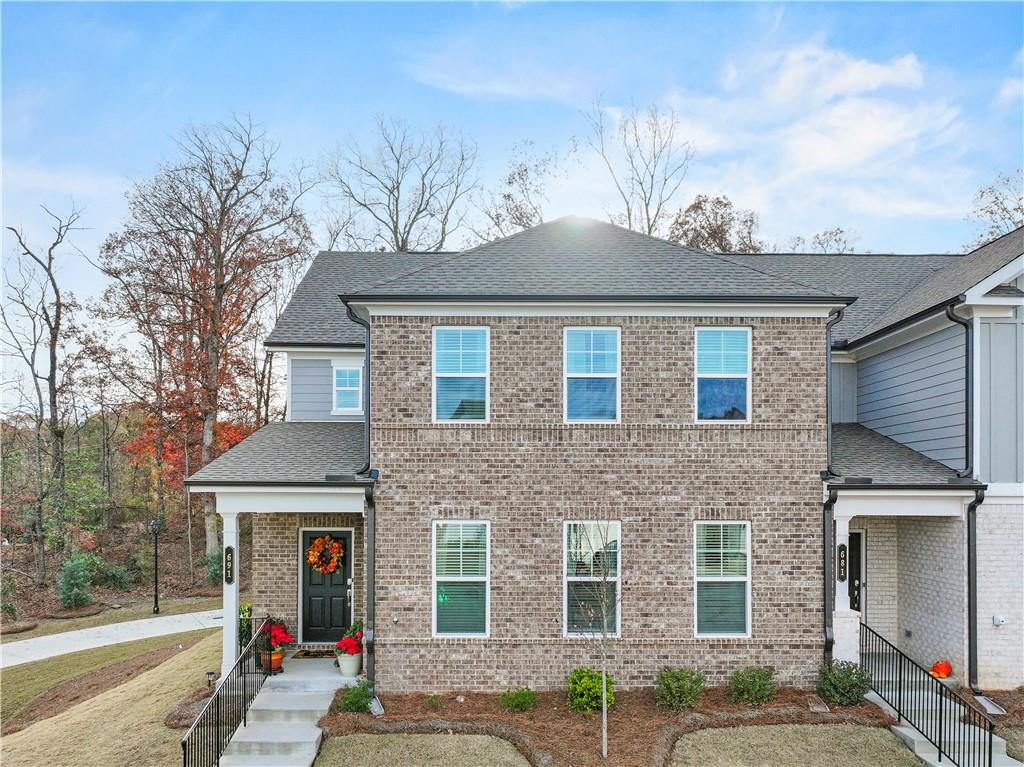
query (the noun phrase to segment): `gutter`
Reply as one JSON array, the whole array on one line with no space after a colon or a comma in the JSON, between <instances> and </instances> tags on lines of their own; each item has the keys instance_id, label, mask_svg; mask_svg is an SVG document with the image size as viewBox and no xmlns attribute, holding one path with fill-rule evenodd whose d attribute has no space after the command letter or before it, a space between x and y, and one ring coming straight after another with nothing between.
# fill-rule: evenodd
<instances>
[{"instance_id":1,"label":"gutter","mask_svg":"<svg viewBox=\"0 0 1024 767\"><path fill-rule=\"evenodd\" d=\"M975 488L975 499L967 506L967 590L968 612L968 670L969 686L973 693L980 694L978 687L977 590L977 554L976 550L977 538L976 527L978 506L983 503L985 496L985 488Z\"/></svg>"},{"instance_id":2,"label":"gutter","mask_svg":"<svg viewBox=\"0 0 1024 767\"><path fill-rule=\"evenodd\" d=\"M613 294L609 295L577 294L526 295L520 294L364 294L339 295L347 308L350 301L367 302L391 301L396 302L426 302L463 303L496 302L526 303L549 302L641 303L645 302L686 303L693 302L716 303L793 304L832 305L850 305L857 298L826 295L813 296L805 295L782 296L746 295L679 295ZM365 324L350 313L349 317L361 324Z\"/></svg>"},{"instance_id":3,"label":"gutter","mask_svg":"<svg viewBox=\"0 0 1024 767\"><path fill-rule=\"evenodd\" d=\"M967 296L959 295L955 304L945 306L945 314L948 319L963 326L965 330L965 463L964 469L958 472L958 476L966 478L972 477L974 472L973 461L973 395L974 391L973 370L974 365L973 360L974 334L972 321L962 317L955 312L955 306L965 301Z\"/></svg>"},{"instance_id":4,"label":"gutter","mask_svg":"<svg viewBox=\"0 0 1024 767\"><path fill-rule=\"evenodd\" d=\"M827 441L826 467L821 476L822 480L826 480L840 476L832 467L832 366L832 328L843 319L845 312L845 307L831 314L826 325L826 407Z\"/></svg>"},{"instance_id":5,"label":"gutter","mask_svg":"<svg viewBox=\"0 0 1024 767\"><path fill-rule=\"evenodd\" d=\"M833 615L834 609L834 569L833 558L834 544L833 540L834 530L834 519L833 510L838 497L838 490L830 487L828 491L828 496L823 505L822 529L823 541L824 604L824 662L831 665L834 642Z\"/></svg>"},{"instance_id":6,"label":"gutter","mask_svg":"<svg viewBox=\"0 0 1024 767\"><path fill-rule=\"evenodd\" d=\"M963 294L951 299L946 300L871 333L853 340L838 344L836 348L849 349L854 349L876 339L890 334L897 330L914 323L950 306L962 303L967 299Z\"/></svg>"}]
</instances>

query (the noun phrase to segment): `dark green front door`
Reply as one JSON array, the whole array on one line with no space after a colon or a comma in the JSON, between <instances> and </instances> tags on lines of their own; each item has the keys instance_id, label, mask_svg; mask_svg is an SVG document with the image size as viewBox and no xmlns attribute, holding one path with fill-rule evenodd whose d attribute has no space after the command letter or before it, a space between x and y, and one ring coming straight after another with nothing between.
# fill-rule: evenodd
<instances>
[{"instance_id":1,"label":"dark green front door","mask_svg":"<svg viewBox=\"0 0 1024 767\"><path fill-rule=\"evenodd\" d=\"M302 636L302 642L335 642L341 638L351 622L351 588L353 548L352 543L352 533L348 531L313 530L302 533ZM343 543L344 550L339 567L331 574L321 573L306 562L306 553L316 539L326 534Z\"/></svg>"}]
</instances>

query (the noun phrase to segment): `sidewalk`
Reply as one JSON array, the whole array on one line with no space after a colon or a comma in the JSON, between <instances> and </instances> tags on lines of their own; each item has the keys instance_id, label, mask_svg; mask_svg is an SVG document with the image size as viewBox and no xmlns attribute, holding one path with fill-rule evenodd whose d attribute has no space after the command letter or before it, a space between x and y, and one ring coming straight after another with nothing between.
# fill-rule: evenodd
<instances>
[{"instance_id":1,"label":"sidewalk","mask_svg":"<svg viewBox=\"0 0 1024 767\"><path fill-rule=\"evenodd\" d=\"M218 609L199 612L180 614L129 621L53 634L31 639L0 644L0 668L6 668L55 656L109 645L189 631L220 627L223 622L222 611Z\"/></svg>"}]
</instances>

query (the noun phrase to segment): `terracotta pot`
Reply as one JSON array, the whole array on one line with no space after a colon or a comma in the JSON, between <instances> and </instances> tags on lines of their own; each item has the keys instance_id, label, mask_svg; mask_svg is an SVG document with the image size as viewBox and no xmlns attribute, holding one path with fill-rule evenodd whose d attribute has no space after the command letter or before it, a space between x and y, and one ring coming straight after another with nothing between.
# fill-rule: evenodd
<instances>
[{"instance_id":1,"label":"terracotta pot","mask_svg":"<svg viewBox=\"0 0 1024 767\"><path fill-rule=\"evenodd\" d=\"M337 655L338 664L340 675L344 677L357 677L361 671L362 654L351 655L344 653Z\"/></svg>"},{"instance_id":2,"label":"terracotta pot","mask_svg":"<svg viewBox=\"0 0 1024 767\"><path fill-rule=\"evenodd\" d=\"M283 660L285 653L284 648L272 651L260 651L260 663L262 667L269 670L273 673L281 670L283 665Z\"/></svg>"}]
</instances>

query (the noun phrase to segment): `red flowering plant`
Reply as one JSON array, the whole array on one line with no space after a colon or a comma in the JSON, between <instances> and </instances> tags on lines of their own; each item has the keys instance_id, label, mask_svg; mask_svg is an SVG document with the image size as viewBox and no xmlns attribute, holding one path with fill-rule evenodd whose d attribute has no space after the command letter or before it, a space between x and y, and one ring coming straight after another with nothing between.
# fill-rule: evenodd
<instances>
[{"instance_id":1,"label":"red flowering plant","mask_svg":"<svg viewBox=\"0 0 1024 767\"><path fill-rule=\"evenodd\" d=\"M335 651L337 655L356 655L361 654L363 650L362 641L363 635L361 622L356 622L347 630L345 636L337 642Z\"/></svg>"},{"instance_id":2,"label":"red flowering plant","mask_svg":"<svg viewBox=\"0 0 1024 767\"><path fill-rule=\"evenodd\" d=\"M263 631L268 634L268 640L272 651L277 651L286 645L292 644L295 640L287 631L286 625L282 623L274 623Z\"/></svg>"}]
</instances>

